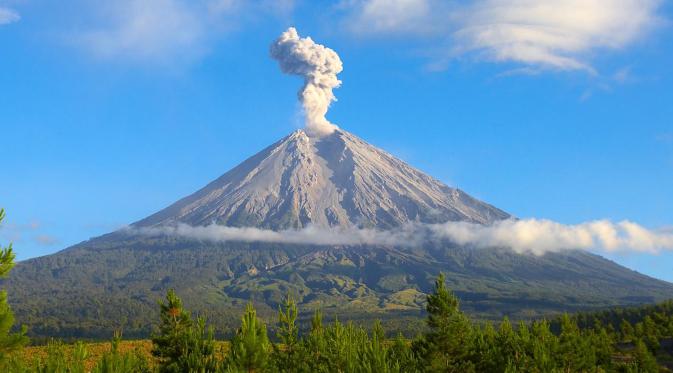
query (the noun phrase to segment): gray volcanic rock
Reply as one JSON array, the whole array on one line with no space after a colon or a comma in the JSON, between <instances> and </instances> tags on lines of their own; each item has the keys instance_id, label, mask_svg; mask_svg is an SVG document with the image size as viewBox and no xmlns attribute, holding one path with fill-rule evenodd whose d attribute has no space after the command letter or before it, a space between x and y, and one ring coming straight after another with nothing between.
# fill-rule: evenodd
<instances>
[{"instance_id":1,"label":"gray volcanic rock","mask_svg":"<svg viewBox=\"0 0 673 373\"><path fill-rule=\"evenodd\" d=\"M510 217L507 213L471 197L459 189L451 188L400 160L347 132L339 130L325 137L310 137L302 130L298 130L248 159L204 188L157 213L134 224L137 228L166 224L183 223L191 225L207 225L213 223L230 226L251 226L274 229L301 228L311 224L328 227L374 227L385 229L411 222L436 223L450 221L465 221L484 224Z\"/></svg>"}]
</instances>

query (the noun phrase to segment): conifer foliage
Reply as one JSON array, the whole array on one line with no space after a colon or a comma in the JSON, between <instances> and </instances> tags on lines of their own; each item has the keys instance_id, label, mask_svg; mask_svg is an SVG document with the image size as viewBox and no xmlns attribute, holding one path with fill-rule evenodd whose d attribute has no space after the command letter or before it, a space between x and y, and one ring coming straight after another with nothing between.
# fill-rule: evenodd
<instances>
[{"instance_id":1,"label":"conifer foliage","mask_svg":"<svg viewBox=\"0 0 673 373\"><path fill-rule=\"evenodd\" d=\"M6 290L0 290L0 364L6 360L8 354L24 346L28 341L25 329L19 331L14 333L12 331L15 321L14 315L8 303ZM15 254L10 243L8 247L0 247L0 278L6 278L14 265ZM4 209L0 209L0 225L5 217L5 213Z\"/></svg>"},{"instance_id":2,"label":"conifer foliage","mask_svg":"<svg viewBox=\"0 0 673 373\"><path fill-rule=\"evenodd\" d=\"M204 318L198 318L194 323L189 312L184 309L181 300L173 290L169 290L166 296L165 302L160 302L160 320L159 333L154 336L152 340L154 345L153 355L159 358L161 372L171 373L186 372L214 372L217 368L217 362L215 356L215 349L213 333L212 329L206 329Z\"/></svg>"},{"instance_id":3,"label":"conifer foliage","mask_svg":"<svg viewBox=\"0 0 673 373\"><path fill-rule=\"evenodd\" d=\"M266 325L257 318L256 311L251 303L249 303L241 320L241 326L231 342L230 352L225 363L228 372L261 372L267 367L271 346L267 334Z\"/></svg>"},{"instance_id":4,"label":"conifer foliage","mask_svg":"<svg viewBox=\"0 0 673 373\"><path fill-rule=\"evenodd\" d=\"M673 301L643 309L571 316L564 315L550 322L543 320L513 324L506 317L498 325L474 323L460 310L458 298L446 287L444 276L440 275L435 282L434 291L427 296L427 330L411 341L400 335L392 340L388 338L382 325L378 322L369 330L352 322L342 323L338 319L325 325L321 311L316 311L307 330L298 325L299 311L293 298L288 296L278 310L278 321L271 342L265 323L259 319L252 303L247 305L241 319L241 324L232 339L220 351L216 351L212 328L207 328L205 318L194 319L173 290L168 291L164 300L159 302L160 316L157 332L152 339L155 364L150 364L138 351L122 353L119 349L121 335L114 335L111 348L89 369L85 363L89 357L86 345L80 342L66 349L64 343L52 342L47 346L47 355L28 365L12 356L0 366L2 372L33 373L113 373L180 372L209 373L324 372L362 373L484 372L488 373L537 372L565 373L576 372L654 373L669 372L673 361Z\"/></svg>"}]
</instances>

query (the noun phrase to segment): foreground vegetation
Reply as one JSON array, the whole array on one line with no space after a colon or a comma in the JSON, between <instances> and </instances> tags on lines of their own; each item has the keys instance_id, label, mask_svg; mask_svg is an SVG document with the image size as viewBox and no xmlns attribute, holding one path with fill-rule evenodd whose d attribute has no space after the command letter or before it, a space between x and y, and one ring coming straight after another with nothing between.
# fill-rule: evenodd
<instances>
[{"instance_id":1,"label":"foreground vegetation","mask_svg":"<svg viewBox=\"0 0 673 373\"><path fill-rule=\"evenodd\" d=\"M258 317L252 302L246 307L235 335L228 341L215 341L213 329L202 316L193 318L173 289L168 291L164 300L159 304L160 316L151 342L124 343L117 333L109 345L77 343L68 345L53 341L41 349L23 347L27 342L24 329L12 333L14 319L4 291L0 293L0 372L76 373L85 372L416 372L665 372L673 365L673 302L630 310L616 310L570 317L566 315L551 321L543 320L513 325L506 317L496 326L489 324L475 324L460 310L458 298L446 287L444 274L435 281L433 292L426 297L427 328L412 340L399 337L390 340L379 322L369 330L351 323L334 322L324 323L321 311L316 312L307 328L299 326L297 302L291 297L286 297L278 312L278 319L270 338L268 328ZM13 265L12 246L0 250L0 276L6 276Z\"/></svg>"},{"instance_id":2,"label":"foreground vegetation","mask_svg":"<svg viewBox=\"0 0 673 373\"><path fill-rule=\"evenodd\" d=\"M279 312L273 342L269 339L267 328L257 317L254 307L248 305L235 336L229 342L215 341L211 330L203 318L193 319L174 292L170 290L161 305L161 320L152 341L123 342L116 335L111 344L85 344L80 342L70 345L54 342L42 347L31 347L2 356L0 371L21 372L272 372L280 371L295 372L653 372L668 371L666 366L671 364L671 346L666 345L673 334L673 301L653 306L570 317L566 315L556 320L513 325L505 318L496 328L490 324L474 325L459 309L458 300L445 286L442 275L436 280L435 291L427 297L428 332L412 340L402 338L386 339L384 329L379 324L369 331L352 323L333 322L325 325L319 312L315 314L308 332L299 333L296 303L289 297ZM643 316L633 324L625 319L620 322L620 329L615 329L610 322L616 315Z\"/></svg>"}]
</instances>

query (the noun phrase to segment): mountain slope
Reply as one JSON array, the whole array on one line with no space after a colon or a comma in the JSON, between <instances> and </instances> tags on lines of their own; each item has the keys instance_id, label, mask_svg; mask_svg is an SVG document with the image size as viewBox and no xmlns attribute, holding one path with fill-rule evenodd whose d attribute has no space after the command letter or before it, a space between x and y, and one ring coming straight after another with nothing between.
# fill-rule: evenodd
<instances>
[{"instance_id":1,"label":"mountain slope","mask_svg":"<svg viewBox=\"0 0 673 373\"><path fill-rule=\"evenodd\" d=\"M509 217L507 213L473 198L458 189L453 189L347 132L339 130L328 136L316 138L307 136L303 130L298 130L252 157L200 190L157 213L133 225L140 227L178 223L193 225L205 225L212 223L230 226L253 226L272 229L301 228L310 224L324 226L392 228L410 222L433 223L451 221L463 221L486 223Z\"/></svg>"},{"instance_id":2,"label":"mountain slope","mask_svg":"<svg viewBox=\"0 0 673 373\"><path fill-rule=\"evenodd\" d=\"M18 263L6 285L18 320L30 328L32 335L109 337L113 330L121 328L127 337L148 336L157 313L156 301L170 288L175 288L188 307L210 319L220 331L235 325L239 310L250 300L256 303L262 315L271 319L279 302L287 293L293 293L306 313L321 307L328 315L367 320L382 318L394 327L413 334L423 307L424 293L430 291L434 277L442 270L464 306L474 317L492 318L507 315L517 318L535 317L552 313L658 301L673 297L673 285L634 272L593 254L572 251L536 256L516 253L504 248L475 249L444 242L390 246L371 245L335 246L252 242L207 242L175 236L141 234L144 228L183 224L198 226L213 224L257 227L277 230L315 225L326 227L371 227L390 230L411 222L433 223L460 221L488 224L511 215L447 186L347 132L337 131L329 136L314 138L299 130L252 157L197 192L131 226L139 229L122 230L89 240L55 254Z\"/></svg>"}]
</instances>

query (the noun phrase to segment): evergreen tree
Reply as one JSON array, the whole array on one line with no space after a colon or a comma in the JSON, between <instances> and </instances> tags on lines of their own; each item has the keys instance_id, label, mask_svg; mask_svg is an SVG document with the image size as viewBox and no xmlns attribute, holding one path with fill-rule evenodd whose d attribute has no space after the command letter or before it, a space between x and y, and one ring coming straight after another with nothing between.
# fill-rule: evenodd
<instances>
[{"instance_id":1,"label":"evergreen tree","mask_svg":"<svg viewBox=\"0 0 673 373\"><path fill-rule=\"evenodd\" d=\"M416 358L408 341L407 341L400 332L393 342L388 354L389 356L389 360L400 366L400 371L412 373L419 371Z\"/></svg>"},{"instance_id":2,"label":"evergreen tree","mask_svg":"<svg viewBox=\"0 0 673 373\"><path fill-rule=\"evenodd\" d=\"M589 339L582 335L575 321L570 318L566 313L561 317L561 332L559 336L559 349L558 353L559 363L564 372L579 372L593 370L597 365L595 348L591 344Z\"/></svg>"},{"instance_id":3,"label":"evergreen tree","mask_svg":"<svg viewBox=\"0 0 673 373\"><path fill-rule=\"evenodd\" d=\"M160 362L159 371L164 372L214 372L217 368L217 361L214 354L214 339L212 329L206 330L204 319L200 318L194 324L188 311L183 308L182 302L172 289L167 292L165 303L160 301L160 315L161 323L159 327L159 333L152 338L154 346L152 354L158 358Z\"/></svg>"},{"instance_id":4,"label":"evergreen tree","mask_svg":"<svg viewBox=\"0 0 673 373\"><path fill-rule=\"evenodd\" d=\"M620 327L621 336L623 341L629 341L633 339L635 332L635 331L631 323L627 320L623 319L621 322Z\"/></svg>"},{"instance_id":5,"label":"evergreen tree","mask_svg":"<svg viewBox=\"0 0 673 373\"><path fill-rule=\"evenodd\" d=\"M553 370L555 366L554 358L558 348L558 338L551 332L549 323L545 320L532 322L531 329L532 341L530 346L528 348L529 354L533 360L531 371L548 372Z\"/></svg>"},{"instance_id":6,"label":"evergreen tree","mask_svg":"<svg viewBox=\"0 0 673 373\"><path fill-rule=\"evenodd\" d=\"M325 367L329 366L327 352L327 340L325 334L325 328L323 324L322 313L319 309L315 311L311 321L311 328L308 336L302 340L302 349L306 358L307 371L314 372L325 371Z\"/></svg>"},{"instance_id":7,"label":"evergreen tree","mask_svg":"<svg viewBox=\"0 0 673 373\"><path fill-rule=\"evenodd\" d=\"M249 303L242 318L240 327L232 341L230 351L226 361L226 367L229 372L263 372L267 367L269 356L270 344L268 339L266 326L257 318L255 309L251 303Z\"/></svg>"},{"instance_id":8,"label":"evergreen tree","mask_svg":"<svg viewBox=\"0 0 673 373\"><path fill-rule=\"evenodd\" d=\"M497 332L490 321L480 328L475 328L475 335L473 345L473 355L472 359L475 364L476 371L481 372L497 372L499 367L501 367L501 355L496 347Z\"/></svg>"},{"instance_id":9,"label":"evergreen tree","mask_svg":"<svg viewBox=\"0 0 673 373\"><path fill-rule=\"evenodd\" d=\"M29 341L25 334L27 332L23 327L19 332L13 333L11 331L15 321L14 315L8 303L6 291L0 289L0 365L6 359L8 354L21 348ZM7 277L10 271L14 266L14 261L15 257L11 243L9 246L0 248L0 279ZM0 224L5 216L4 209L0 209Z\"/></svg>"},{"instance_id":10,"label":"evergreen tree","mask_svg":"<svg viewBox=\"0 0 673 373\"><path fill-rule=\"evenodd\" d=\"M427 323L431 330L414 344L414 349L422 359L426 370L433 371L456 372L468 372L474 369L468 358L472 344L472 327L470 322L467 318L459 309L459 301L451 291L445 287L445 275L441 272L436 280L433 293L427 296L427 305L426 309L428 314Z\"/></svg>"},{"instance_id":11,"label":"evergreen tree","mask_svg":"<svg viewBox=\"0 0 673 373\"><path fill-rule=\"evenodd\" d=\"M296 324L298 314L296 302L292 297L288 295L283 306L279 308L278 317L279 324L277 333L277 337L281 344L274 344L272 358L276 369L285 372L295 372L302 371L304 363L304 359L301 353L299 342L298 326Z\"/></svg>"},{"instance_id":12,"label":"evergreen tree","mask_svg":"<svg viewBox=\"0 0 673 373\"><path fill-rule=\"evenodd\" d=\"M385 342L385 333L380 321L376 321L372 330L371 338L364 338L363 342L366 342L362 345L358 358L358 365L356 371L366 373L396 373L401 372L401 365L396 361L390 358L389 349Z\"/></svg>"},{"instance_id":13,"label":"evergreen tree","mask_svg":"<svg viewBox=\"0 0 673 373\"><path fill-rule=\"evenodd\" d=\"M641 340L636 340L633 355L637 368L637 372L642 373L655 373L659 372L659 368L656 359L648 349L645 343Z\"/></svg>"}]
</instances>

